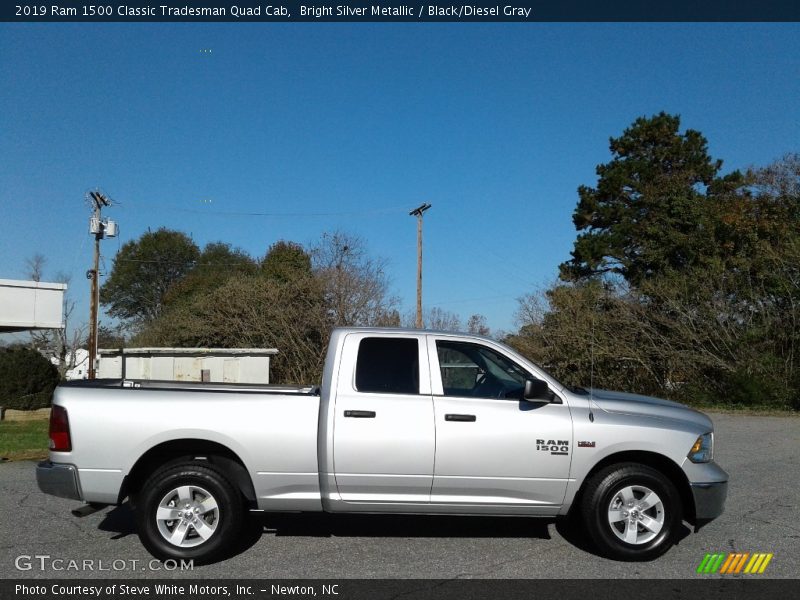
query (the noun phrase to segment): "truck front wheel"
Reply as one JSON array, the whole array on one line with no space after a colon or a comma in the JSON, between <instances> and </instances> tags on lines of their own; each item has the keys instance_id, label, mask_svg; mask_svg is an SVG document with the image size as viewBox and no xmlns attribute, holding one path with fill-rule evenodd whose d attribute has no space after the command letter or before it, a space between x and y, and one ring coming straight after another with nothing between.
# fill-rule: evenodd
<instances>
[{"instance_id":1,"label":"truck front wheel","mask_svg":"<svg viewBox=\"0 0 800 600\"><path fill-rule=\"evenodd\" d=\"M650 560L659 556L671 547L682 521L682 507L680 497L673 483L658 471L648 466L636 463L624 463L610 466L600 470L589 479L583 495L582 515L589 534L603 555L620 560Z\"/></svg>"},{"instance_id":2,"label":"truck front wheel","mask_svg":"<svg viewBox=\"0 0 800 600\"><path fill-rule=\"evenodd\" d=\"M244 509L242 498L236 488L221 474L205 462L195 461L183 464L170 466L155 472L145 483L137 499L136 519L141 540L150 553L161 559L192 559L198 562L210 562L221 557L233 544L242 526Z\"/></svg>"}]
</instances>

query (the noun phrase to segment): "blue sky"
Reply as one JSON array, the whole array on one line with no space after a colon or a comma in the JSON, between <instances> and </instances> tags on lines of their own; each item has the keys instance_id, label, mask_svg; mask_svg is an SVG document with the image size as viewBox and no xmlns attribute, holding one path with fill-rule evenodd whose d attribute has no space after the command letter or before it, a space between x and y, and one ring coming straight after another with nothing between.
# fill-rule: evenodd
<instances>
[{"instance_id":1,"label":"blue sky","mask_svg":"<svg viewBox=\"0 0 800 600\"><path fill-rule=\"evenodd\" d=\"M595 184L595 165L609 160L608 137L619 135L636 117L664 111L681 114L683 126L701 130L726 171L769 162L798 147L800 136L800 25L789 24L12 24L0 25L0 278L26 278L25 259L37 252L47 256L46 275L70 272L79 320L88 320L88 283L84 276L92 258L84 193L98 185L121 204L105 213L120 223L121 238L102 242L106 269L121 243L161 226L189 231L199 245L222 239L260 257L279 238L311 244L325 231L341 229L363 236L371 252L388 260L393 290L411 311L415 295L416 226L407 211L426 201L434 205L425 218L425 303L462 314L483 313L493 329L512 329L517 297L553 281L576 236L571 220L579 184ZM276 216L234 216L225 213L269 213Z\"/></svg>"}]
</instances>

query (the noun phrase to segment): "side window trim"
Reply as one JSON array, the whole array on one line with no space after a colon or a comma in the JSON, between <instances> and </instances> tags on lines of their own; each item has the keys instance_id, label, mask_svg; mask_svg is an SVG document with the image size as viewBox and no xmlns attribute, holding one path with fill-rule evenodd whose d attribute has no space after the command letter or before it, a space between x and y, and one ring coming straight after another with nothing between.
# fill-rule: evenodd
<instances>
[{"instance_id":1,"label":"side window trim","mask_svg":"<svg viewBox=\"0 0 800 600\"><path fill-rule=\"evenodd\" d=\"M431 394L435 397L444 397L443 386L437 348L436 344L438 339L447 339L445 338L438 338L433 335L426 335L426 343L429 363L431 387Z\"/></svg>"}]
</instances>

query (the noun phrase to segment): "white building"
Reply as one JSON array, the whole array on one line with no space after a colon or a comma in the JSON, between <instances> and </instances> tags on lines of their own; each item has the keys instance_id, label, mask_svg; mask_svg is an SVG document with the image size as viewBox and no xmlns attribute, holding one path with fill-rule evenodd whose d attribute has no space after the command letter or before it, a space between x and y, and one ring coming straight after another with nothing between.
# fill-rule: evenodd
<instances>
[{"instance_id":1,"label":"white building","mask_svg":"<svg viewBox=\"0 0 800 600\"><path fill-rule=\"evenodd\" d=\"M75 351L74 356L70 352L66 358L66 365L75 365L68 369L65 374L65 379L69 381L73 380L88 379L88 364L89 352L85 349L80 348ZM57 367L59 366L59 361L57 357L50 357L51 363Z\"/></svg>"},{"instance_id":2,"label":"white building","mask_svg":"<svg viewBox=\"0 0 800 600\"><path fill-rule=\"evenodd\" d=\"M63 329L63 298L68 285L61 283L54 283L18 280L0 279L0 333L40 329Z\"/></svg>"},{"instance_id":3,"label":"white building","mask_svg":"<svg viewBox=\"0 0 800 600\"><path fill-rule=\"evenodd\" d=\"M269 383L269 371L270 357L278 353L277 349L250 348L244 349L209 348L126 348L122 349L98 349L99 359L98 378L106 379L150 380L228 383L244 383L265 384Z\"/></svg>"}]
</instances>

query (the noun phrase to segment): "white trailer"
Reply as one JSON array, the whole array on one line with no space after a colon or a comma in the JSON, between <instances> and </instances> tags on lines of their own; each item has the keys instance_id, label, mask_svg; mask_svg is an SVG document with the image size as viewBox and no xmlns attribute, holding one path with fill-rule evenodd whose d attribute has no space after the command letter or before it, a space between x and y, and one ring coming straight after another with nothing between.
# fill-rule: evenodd
<instances>
[{"instance_id":1,"label":"white trailer","mask_svg":"<svg viewBox=\"0 0 800 600\"><path fill-rule=\"evenodd\" d=\"M270 358L277 353L278 349L252 348L151 348L98 349L99 359L98 379L156 380L167 381L269 384Z\"/></svg>"},{"instance_id":2,"label":"white trailer","mask_svg":"<svg viewBox=\"0 0 800 600\"><path fill-rule=\"evenodd\" d=\"M63 320L63 303L64 295L67 285L62 283L41 282L21 280L0 279L0 332L14 332L38 329L59 329L64 327Z\"/></svg>"}]
</instances>

